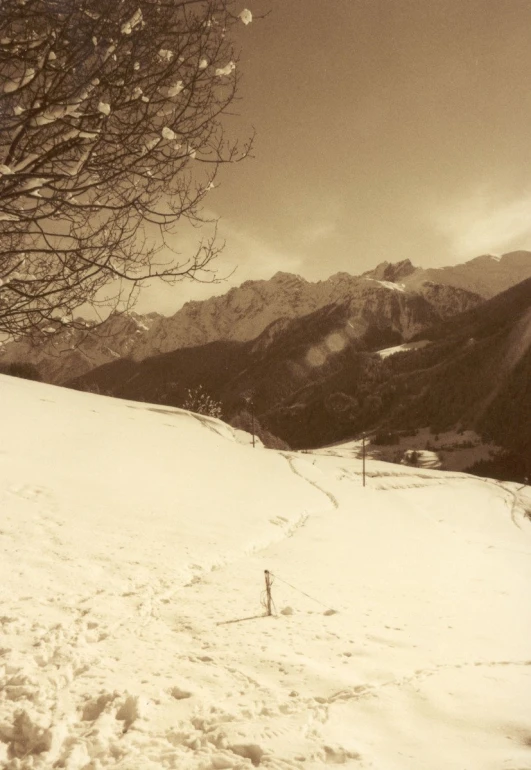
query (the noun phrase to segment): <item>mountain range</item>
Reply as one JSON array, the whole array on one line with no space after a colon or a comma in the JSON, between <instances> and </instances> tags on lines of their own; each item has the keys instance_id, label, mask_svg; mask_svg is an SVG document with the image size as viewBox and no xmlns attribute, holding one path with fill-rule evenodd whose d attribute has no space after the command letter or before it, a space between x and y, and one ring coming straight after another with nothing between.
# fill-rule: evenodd
<instances>
[{"instance_id":1,"label":"mountain range","mask_svg":"<svg viewBox=\"0 0 531 770\"><path fill-rule=\"evenodd\" d=\"M436 269L416 268L408 259L392 264L386 261L359 277L340 272L323 281L311 282L292 274L279 272L269 280L247 281L223 295L199 302L188 302L170 318L157 313L113 315L101 325L93 327L88 322L84 331L66 330L39 346L24 338L0 347L0 362L5 366L14 362L30 363L36 367L45 382L64 383L104 364L125 358L139 361L178 349L200 346L217 341L253 341L267 329L269 338L279 333L291 319L301 318L328 306L349 304L349 318L353 336L362 339L372 348L408 340L435 322L471 308L531 275L531 252L520 251L506 254L501 257L482 256L463 264Z\"/></svg>"},{"instance_id":2,"label":"mountain range","mask_svg":"<svg viewBox=\"0 0 531 770\"><path fill-rule=\"evenodd\" d=\"M248 400L252 399L255 414L262 427L294 448L312 448L348 439L363 431L382 432L413 430L429 426L435 434L456 425L463 430L472 429L520 458L519 465L531 467L531 278L450 319L435 322L411 338L410 344L374 351L375 330L362 336L353 332L350 301L330 305L305 316L270 326L256 339L248 342L218 341L201 346L180 349L139 361L124 359L102 366L67 384L128 399L178 406L185 402L187 390L201 385L223 404L224 417L235 425L249 410ZM387 294L393 299L405 296L396 292Z\"/></svg>"}]
</instances>

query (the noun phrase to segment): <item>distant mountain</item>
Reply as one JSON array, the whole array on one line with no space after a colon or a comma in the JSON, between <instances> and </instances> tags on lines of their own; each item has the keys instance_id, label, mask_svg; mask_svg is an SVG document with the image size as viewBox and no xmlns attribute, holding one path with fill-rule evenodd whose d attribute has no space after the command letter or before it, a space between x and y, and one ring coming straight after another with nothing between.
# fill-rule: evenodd
<instances>
[{"instance_id":1,"label":"distant mountain","mask_svg":"<svg viewBox=\"0 0 531 770\"><path fill-rule=\"evenodd\" d=\"M44 344L34 344L29 340L22 339L16 342L0 346L0 369L16 361L34 365L45 382L61 383L77 375L98 367L107 362L130 356L139 343L139 337L146 335L164 317L154 313L139 315L132 312L127 314L113 315L103 325L93 328L89 322L83 331L70 329L58 334Z\"/></svg>"},{"instance_id":2,"label":"distant mountain","mask_svg":"<svg viewBox=\"0 0 531 770\"><path fill-rule=\"evenodd\" d=\"M125 359L103 366L68 384L130 399L181 406L187 390L201 384L213 397L223 402L225 419L231 420L247 408L245 398L252 394L257 416L264 428L296 448L316 447L353 437L364 430L381 431L411 430L429 426L437 433L456 425L477 432L522 457L531 454L531 278L476 307L443 322L439 321L412 339L411 350L388 356L373 349L396 341L388 319L407 318L409 331L433 312L425 299L398 292L388 292L387 314L352 323L353 312L358 306L349 301L333 304L301 318L275 322L252 342L215 342L201 347L181 349L137 362ZM372 288L376 296L382 289Z\"/></svg>"},{"instance_id":3,"label":"distant mountain","mask_svg":"<svg viewBox=\"0 0 531 770\"><path fill-rule=\"evenodd\" d=\"M479 295L486 299L494 296L508 289L512 286L531 277L531 251L514 251L498 257L488 255L480 256L462 264L440 268L422 269L418 268L402 279L406 289L413 290L423 286L428 282L447 285L465 290Z\"/></svg>"},{"instance_id":4,"label":"distant mountain","mask_svg":"<svg viewBox=\"0 0 531 770\"><path fill-rule=\"evenodd\" d=\"M169 398L174 405L181 404L186 389L202 383L212 395L223 400L231 411L241 394L252 388L260 408L269 406L278 397L283 397L314 376L321 378L321 359L333 358L341 351L370 350L410 338L440 317L430 303L420 295L390 290L374 282L364 284L353 299L331 304L298 318L282 318L272 322L256 339L248 341L216 341L200 346L179 348L171 352L137 361L127 358L104 365L68 382L76 387L85 387L128 398L167 403ZM466 301L476 302L466 294Z\"/></svg>"},{"instance_id":5,"label":"distant mountain","mask_svg":"<svg viewBox=\"0 0 531 770\"><path fill-rule=\"evenodd\" d=\"M378 319L387 318L385 345L393 337L394 341L408 340L426 326L478 305L485 299L531 275L531 252L515 252L499 258L481 257L463 265L432 270L416 269L408 259L394 264L385 262L361 276L339 273L324 281L310 282L296 275L280 272L267 281L248 281L222 295L200 302L189 302L172 317L164 317L158 314L113 316L100 327L79 332L66 331L38 348L22 340L1 347L0 363L22 362L35 364L44 380L60 383L81 375L103 364L126 357L138 361L177 349L204 345L214 341L247 341L255 339L267 329L269 338L280 330L291 319L300 318L331 305L349 303L352 329L359 323L361 336L365 335L368 327L377 328L381 336L383 326ZM411 301L399 301L397 297L408 297Z\"/></svg>"}]
</instances>

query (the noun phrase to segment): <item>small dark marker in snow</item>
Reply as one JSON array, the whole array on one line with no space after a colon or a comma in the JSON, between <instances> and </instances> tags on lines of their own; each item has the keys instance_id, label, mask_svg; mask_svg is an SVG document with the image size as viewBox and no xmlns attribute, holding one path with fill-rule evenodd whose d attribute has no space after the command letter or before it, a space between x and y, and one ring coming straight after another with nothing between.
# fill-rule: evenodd
<instances>
[{"instance_id":1,"label":"small dark marker in snow","mask_svg":"<svg viewBox=\"0 0 531 770\"><path fill-rule=\"evenodd\" d=\"M338 613L336 612L338 611L331 609L330 609L322 613L326 616L330 616Z\"/></svg>"}]
</instances>

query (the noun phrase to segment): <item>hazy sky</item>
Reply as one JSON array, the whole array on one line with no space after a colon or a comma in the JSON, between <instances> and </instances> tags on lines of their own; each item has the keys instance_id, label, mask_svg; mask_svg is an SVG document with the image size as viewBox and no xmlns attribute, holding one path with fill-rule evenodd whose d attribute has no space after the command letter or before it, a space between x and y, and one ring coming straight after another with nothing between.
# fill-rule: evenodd
<instances>
[{"instance_id":1,"label":"hazy sky","mask_svg":"<svg viewBox=\"0 0 531 770\"><path fill-rule=\"evenodd\" d=\"M531 0L241 0L255 14L271 9L267 17L240 28L242 86L237 118L228 122L244 136L247 128L256 127L255 159L223 169L219 187L208 196L208 208L222 217L221 233L227 245L218 265L221 275L239 265L229 283L204 288L182 283L170 290L147 292L138 308L173 312L189 298L204 298L250 278L268 278L279 270L295 272L313 281L341 271L357 274L384 260L393 261L409 258L418 266L437 266L464 261L485 252L497 254L518 248L531 248Z\"/></svg>"}]
</instances>

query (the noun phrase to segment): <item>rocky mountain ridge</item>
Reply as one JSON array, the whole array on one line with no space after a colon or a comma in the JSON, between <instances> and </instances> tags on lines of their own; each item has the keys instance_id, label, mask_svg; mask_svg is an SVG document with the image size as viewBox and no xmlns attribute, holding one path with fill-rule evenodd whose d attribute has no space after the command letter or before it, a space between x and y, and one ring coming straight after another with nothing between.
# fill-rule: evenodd
<instances>
[{"instance_id":1,"label":"rocky mountain ridge","mask_svg":"<svg viewBox=\"0 0 531 770\"><path fill-rule=\"evenodd\" d=\"M484 298L488 299L531 277L531 252L522 250L504 254L499 257L491 255L482 255L464 263L452 266L439 268L417 269L402 279L407 289L414 290L428 282L448 285L478 294Z\"/></svg>"},{"instance_id":2,"label":"rocky mountain ridge","mask_svg":"<svg viewBox=\"0 0 531 770\"><path fill-rule=\"evenodd\" d=\"M139 360L181 348L199 346L218 340L246 341L256 339L267 329L271 338L279 322L307 315L329 305L349 302L352 326L363 336L369 328L387 328L397 342L409 339L425 326L475 306L489 297L531 275L531 252L514 252L498 258L483 256L462 265L428 270L414 267L408 259L394 264L385 262L360 276L338 273L323 281L311 282L291 273L279 272L269 280L247 281L224 294L204 301L191 301L169 318L155 313L112 316L97 329L88 328L83 332L67 330L37 348L24 340L2 346L0 363L22 361L34 364L45 381L60 383L81 375L103 364L125 357Z\"/></svg>"}]
</instances>

